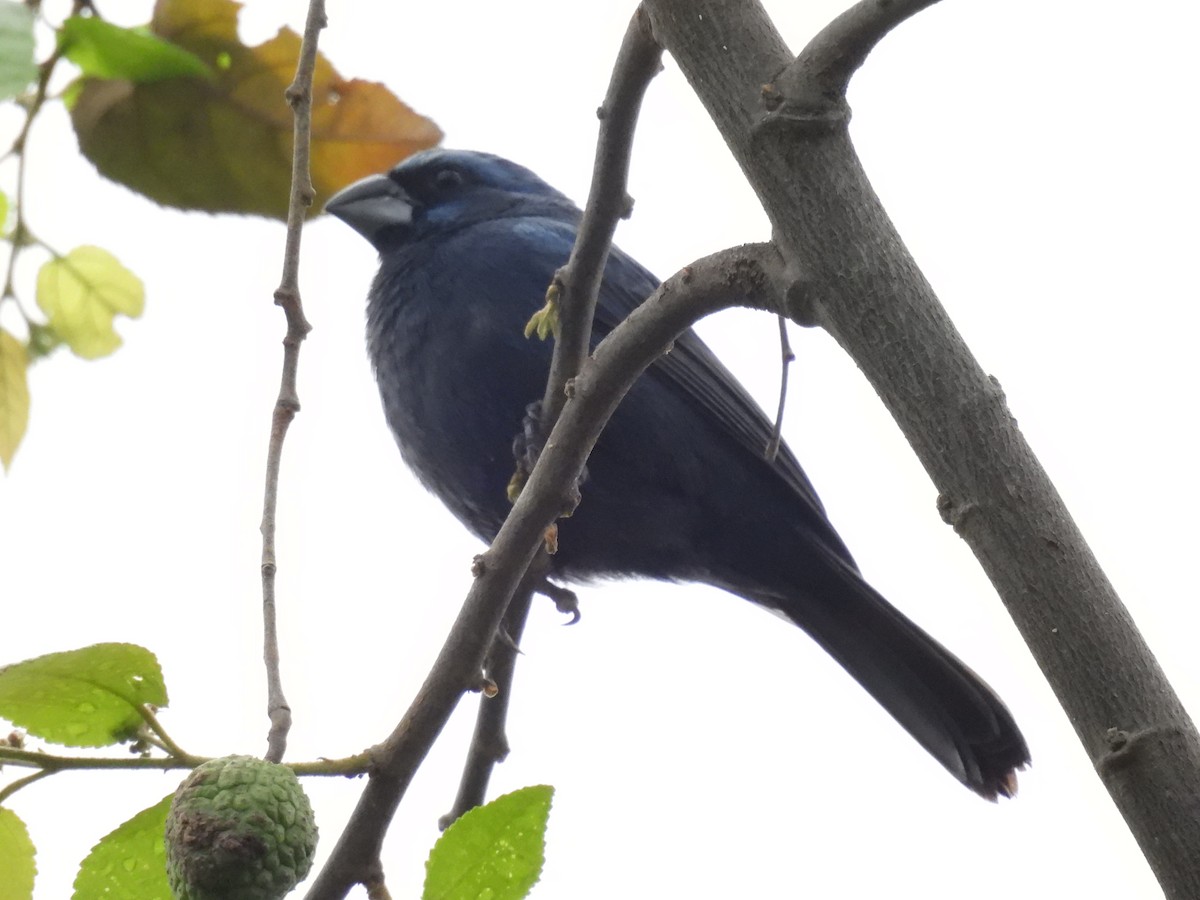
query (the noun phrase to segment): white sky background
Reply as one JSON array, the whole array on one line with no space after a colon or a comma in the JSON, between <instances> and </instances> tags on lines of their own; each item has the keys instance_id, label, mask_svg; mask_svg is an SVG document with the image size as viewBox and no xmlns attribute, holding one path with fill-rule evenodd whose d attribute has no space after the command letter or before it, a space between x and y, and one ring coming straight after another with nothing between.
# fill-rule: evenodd
<instances>
[{"instance_id":1,"label":"white sky background","mask_svg":"<svg viewBox=\"0 0 1200 900\"><path fill-rule=\"evenodd\" d=\"M526 636L509 732L514 752L493 778L494 794L541 781L557 786L540 897L1157 897L1158 888L1041 676L970 552L936 514L934 489L859 371L822 332L793 329L794 365L785 432L871 582L990 681L1020 721L1035 757L1016 801L988 805L960 787L799 631L717 590L626 582L582 591L583 622L566 630L547 601L537 605ZM982 365L1002 382L1011 408L1188 707L1200 713L1199 607L1195 582L1197 286L1196 10L1180 2L976 3L947 1L899 28L873 55L851 86L855 145L888 211ZM270 299L279 277L284 229L278 223L166 211L102 179L79 156L61 108L50 109L32 134L29 194L31 227L59 249L94 242L112 250L147 282L145 318L119 324L127 345L101 363L59 355L32 371L32 427L0 492L0 568L3 572L0 662L111 640L139 642L159 654L173 702L162 718L178 742L196 754L262 753L267 726L260 654L259 520L266 437L278 381L283 318ZM301 355L301 411L286 446L278 538L284 684L296 718L288 759L345 756L382 739L411 699L465 595L476 542L406 473L384 424L362 341L364 297L376 264L372 248L340 222L321 220L305 232L301 287L313 331ZM382 80L446 130L446 143L511 155L581 201L587 193L599 104L632 3L331 3L322 46L344 75ZM768 236L766 217L671 60L652 86L639 129L630 187L638 206L617 241L662 277L706 252ZM172 790L179 774L56 775L13 798L40 848L37 898L68 897L76 863L98 837ZM455 789L476 704L464 703L413 784L389 835L385 862L393 897L418 896L425 854ZM732 311L700 329L769 410L774 408L779 359L772 318ZM359 783L310 780L326 856L359 794ZM767 4L795 50L849 1ZM299 28L305 4L253 0L243 18L249 37L262 40L285 20ZM146 20L149 3L109 0L100 10L123 25ZM30 297L34 252L21 271ZM17 122L0 117L4 144Z\"/></svg>"}]
</instances>

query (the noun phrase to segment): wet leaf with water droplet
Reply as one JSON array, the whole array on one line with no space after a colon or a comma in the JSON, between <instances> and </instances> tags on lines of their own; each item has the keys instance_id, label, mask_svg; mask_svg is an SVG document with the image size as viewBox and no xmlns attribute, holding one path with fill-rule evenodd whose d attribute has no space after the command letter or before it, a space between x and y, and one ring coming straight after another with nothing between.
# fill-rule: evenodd
<instances>
[{"instance_id":1,"label":"wet leaf with water droplet","mask_svg":"<svg viewBox=\"0 0 1200 900\"><path fill-rule=\"evenodd\" d=\"M155 805L136 814L100 840L83 861L75 881L72 900L92 900L96 898L137 898L141 900L173 900L166 874L164 839L164 826L173 793Z\"/></svg>"},{"instance_id":2,"label":"wet leaf with water droplet","mask_svg":"<svg viewBox=\"0 0 1200 900\"><path fill-rule=\"evenodd\" d=\"M544 862L545 832L553 791L552 786L540 785L520 789L470 811L451 825L435 845L426 864L427 873L422 900L522 900L539 879Z\"/></svg>"},{"instance_id":3,"label":"wet leaf with water droplet","mask_svg":"<svg viewBox=\"0 0 1200 900\"><path fill-rule=\"evenodd\" d=\"M142 723L139 708L143 705L162 707L168 703L159 662L149 650L132 644L106 643L71 651L50 654L0 668L0 715L39 738L68 746L85 747L106 746L130 739Z\"/></svg>"}]
</instances>

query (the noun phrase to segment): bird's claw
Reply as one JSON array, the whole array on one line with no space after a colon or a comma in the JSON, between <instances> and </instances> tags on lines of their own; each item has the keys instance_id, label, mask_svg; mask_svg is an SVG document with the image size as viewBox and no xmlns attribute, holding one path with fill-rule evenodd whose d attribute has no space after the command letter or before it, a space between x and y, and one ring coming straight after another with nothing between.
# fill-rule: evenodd
<instances>
[{"instance_id":1,"label":"bird's claw","mask_svg":"<svg viewBox=\"0 0 1200 900\"><path fill-rule=\"evenodd\" d=\"M534 468L545 443L542 427L542 402L538 400L527 405L522 421L521 430L513 440L513 453L519 472L523 472L526 477Z\"/></svg>"},{"instance_id":2,"label":"bird's claw","mask_svg":"<svg viewBox=\"0 0 1200 900\"><path fill-rule=\"evenodd\" d=\"M542 419L542 404L540 400L527 405L520 432L513 438L512 451L516 466L506 488L506 492L510 502L514 502L521 492L538 460L545 445L545 432ZM580 497L579 487L588 480L588 472L585 465L565 502L561 516L569 516L578 504Z\"/></svg>"},{"instance_id":3,"label":"bird's claw","mask_svg":"<svg viewBox=\"0 0 1200 900\"><path fill-rule=\"evenodd\" d=\"M572 591L544 579L536 588L537 592L551 599L560 613L571 615L571 619L564 625L572 625L577 623L581 617L577 595Z\"/></svg>"}]
</instances>

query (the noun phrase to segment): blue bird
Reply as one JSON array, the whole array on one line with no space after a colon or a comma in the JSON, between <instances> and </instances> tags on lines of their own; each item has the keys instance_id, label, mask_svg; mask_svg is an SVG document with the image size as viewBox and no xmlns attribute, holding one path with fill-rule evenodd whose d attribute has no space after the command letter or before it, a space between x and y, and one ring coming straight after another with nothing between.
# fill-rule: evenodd
<instances>
[{"instance_id":1,"label":"blue bird","mask_svg":"<svg viewBox=\"0 0 1200 900\"><path fill-rule=\"evenodd\" d=\"M1007 709L983 680L867 585L796 459L785 446L771 462L763 455L773 427L742 386L690 330L641 377L616 411L589 458L581 503L573 517L559 521L559 548L551 563L551 577L567 581L626 575L714 585L781 614L807 632L958 780L987 799L1015 794L1017 770L1030 762L1026 742ZM514 471L513 442L522 429L527 405L542 396L552 347L522 335L555 272L570 256L581 212L571 201L527 169L495 155L437 148L414 155L386 173L354 183L331 199L325 208L367 238L380 254L380 267L367 297L367 342L388 423L410 468L465 526L485 542L493 539L510 508L505 489ZM659 285L659 281L615 246L607 262L593 328L598 341Z\"/></svg>"}]
</instances>

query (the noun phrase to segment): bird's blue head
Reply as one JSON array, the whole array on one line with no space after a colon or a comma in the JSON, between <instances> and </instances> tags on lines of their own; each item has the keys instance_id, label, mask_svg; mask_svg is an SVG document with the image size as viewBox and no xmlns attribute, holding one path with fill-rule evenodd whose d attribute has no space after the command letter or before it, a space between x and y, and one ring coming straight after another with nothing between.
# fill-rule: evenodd
<instances>
[{"instance_id":1,"label":"bird's blue head","mask_svg":"<svg viewBox=\"0 0 1200 900\"><path fill-rule=\"evenodd\" d=\"M495 155L480 152L437 148L414 154L383 175L369 176L341 190L326 203L325 210L350 225L382 252L415 239L452 231L482 221L516 215L576 216L577 208L563 195L523 166Z\"/></svg>"}]
</instances>

